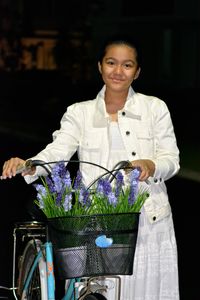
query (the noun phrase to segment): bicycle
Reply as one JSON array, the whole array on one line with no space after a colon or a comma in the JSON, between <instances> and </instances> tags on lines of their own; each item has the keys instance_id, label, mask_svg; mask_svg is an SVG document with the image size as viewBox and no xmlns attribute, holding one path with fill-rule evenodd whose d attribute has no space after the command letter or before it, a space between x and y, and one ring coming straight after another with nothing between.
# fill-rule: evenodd
<instances>
[{"instance_id":1,"label":"bicycle","mask_svg":"<svg viewBox=\"0 0 200 300\"><path fill-rule=\"evenodd\" d=\"M52 245L48 235L48 224L40 221L26 221L28 222L15 223L13 233L13 260L12 287L13 295L16 300L55 300L55 292L56 288L54 266L54 258ZM121 284L121 278L117 275L102 275L100 276L91 276L68 279L65 282L65 290L61 300L106 300L105 294L109 290L114 289L113 293L114 297L113 299L120 300ZM125 162L119 162L117 170L116 168L111 172L103 168L112 180L118 170L127 166L127 161ZM45 166L46 171L50 174L50 170L46 168L46 163L39 161L29 162L25 168L31 168L34 162L36 165ZM24 244L22 253L19 257L18 262L16 259L17 249L19 241L20 241ZM88 187L90 188L96 181L96 180ZM23 169L19 169L18 173L22 172ZM18 274L16 274L16 269L18 270Z\"/></svg>"}]
</instances>

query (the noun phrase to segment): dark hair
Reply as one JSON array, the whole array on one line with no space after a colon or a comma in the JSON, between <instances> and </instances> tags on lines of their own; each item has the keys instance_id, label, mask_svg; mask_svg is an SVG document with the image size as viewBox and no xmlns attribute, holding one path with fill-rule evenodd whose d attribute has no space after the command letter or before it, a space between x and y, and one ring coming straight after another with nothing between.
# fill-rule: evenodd
<instances>
[{"instance_id":1,"label":"dark hair","mask_svg":"<svg viewBox=\"0 0 200 300\"><path fill-rule=\"evenodd\" d=\"M129 36L119 35L115 35L106 39L100 49L98 57L98 60L101 64L106 52L108 47L112 45L126 45L134 49L135 49L136 53L137 63L138 61L138 67L142 66L141 65L141 62L140 49L138 41L133 39Z\"/></svg>"}]
</instances>

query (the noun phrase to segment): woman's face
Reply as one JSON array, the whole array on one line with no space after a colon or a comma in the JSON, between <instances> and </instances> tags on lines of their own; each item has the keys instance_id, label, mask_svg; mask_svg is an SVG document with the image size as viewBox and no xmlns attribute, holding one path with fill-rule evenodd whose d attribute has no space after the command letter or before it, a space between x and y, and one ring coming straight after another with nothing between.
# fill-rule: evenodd
<instances>
[{"instance_id":1,"label":"woman's face","mask_svg":"<svg viewBox=\"0 0 200 300\"><path fill-rule=\"evenodd\" d=\"M137 57L135 49L128 46L124 44L118 45L113 44L107 47L105 54L103 58L102 63L98 63L99 70L102 75L102 78L107 87L108 88L114 91L120 91L118 92L126 91L130 86L133 81L138 77L140 72L140 68L138 68Z\"/></svg>"}]
</instances>

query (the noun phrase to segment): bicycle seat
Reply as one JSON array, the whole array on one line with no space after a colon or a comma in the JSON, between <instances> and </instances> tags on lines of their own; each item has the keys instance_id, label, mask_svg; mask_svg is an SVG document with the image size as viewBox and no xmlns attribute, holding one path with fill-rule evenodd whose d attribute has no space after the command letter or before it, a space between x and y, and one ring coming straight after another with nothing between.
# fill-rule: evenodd
<instances>
[{"instance_id":1,"label":"bicycle seat","mask_svg":"<svg viewBox=\"0 0 200 300\"><path fill-rule=\"evenodd\" d=\"M14 224L16 228L23 229L23 228L26 229L44 229L46 225L45 224L44 222L38 221L26 221L22 222L17 222Z\"/></svg>"}]
</instances>

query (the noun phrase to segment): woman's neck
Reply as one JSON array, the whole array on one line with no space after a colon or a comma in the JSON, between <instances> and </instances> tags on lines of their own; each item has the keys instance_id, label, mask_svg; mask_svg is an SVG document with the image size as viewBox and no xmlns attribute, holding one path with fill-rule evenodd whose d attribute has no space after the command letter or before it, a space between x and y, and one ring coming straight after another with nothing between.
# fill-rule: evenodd
<instances>
[{"instance_id":1,"label":"woman's neck","mask_svg":"<svg viewBox=\"0 0 200 300\"><path fill-rule=\"evenodd\" d=\"M115 114L116 113L120 110L122 110L125 104L126 100L122 99L107 99L109 98L105 99L105 101L106 109L107 113L111 114Z\"/></svg>"},{"instance_id":2,"label":"woman's neck","mask_svg":"<svg viewBox=\"0 0 200 300\"><path fill-rule=\"evenodd\" d=\"M119 110L123 109L124 106L127 98L127 91L125 94L124 92L119 94L120 93L113 93L106 91L105 94L105 99L106 109L107 113L112 114L116 114Z\"/></svg>"}]
</instances>

